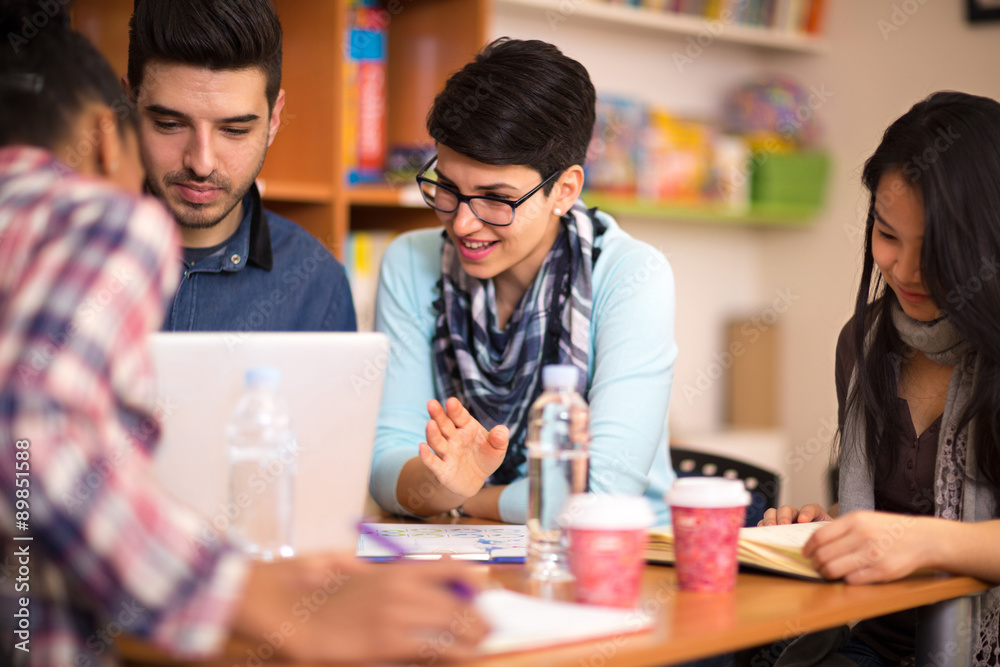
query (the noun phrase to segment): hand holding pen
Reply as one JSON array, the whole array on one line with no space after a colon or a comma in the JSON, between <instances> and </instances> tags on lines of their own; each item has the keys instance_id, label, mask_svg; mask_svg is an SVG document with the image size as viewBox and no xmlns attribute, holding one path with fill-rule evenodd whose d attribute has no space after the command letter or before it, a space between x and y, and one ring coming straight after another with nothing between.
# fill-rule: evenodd
<instances>
[{"instance_id":1,"label":"hand holding pen","mask_svg":"<svg viewBox=\"0 0 1000 667\"><path fill-rule=\"evenodd\" d=\"M387 550L396 560L404 558L407 554L395 541L375 530L366 531L362 522L359 522L357 526L359 533L363 533L379 545ZM476 590L473 586L459 578L447 580L447 588L454 594L461 599L468 601L475 600Z\"/></svg>"},{"instance_id":2,"label":"hand holding pen","mask_svg":"<svg viewBox=\"0 0 1000 667\"><path fill-rule=\"evenodd\" d=\"M439 662L474 658L477 646L490 630L467 594L475 590L461 564L447 561L374 564L358 560L353 553L330 553L295 557L272 562L253 562L243 588L243 598L234 627L252 630L251 636L271 636L275 654L305 662L335 659L351 663L360 661L413 662L434 655Z\"/></svg>"}]
</instances>

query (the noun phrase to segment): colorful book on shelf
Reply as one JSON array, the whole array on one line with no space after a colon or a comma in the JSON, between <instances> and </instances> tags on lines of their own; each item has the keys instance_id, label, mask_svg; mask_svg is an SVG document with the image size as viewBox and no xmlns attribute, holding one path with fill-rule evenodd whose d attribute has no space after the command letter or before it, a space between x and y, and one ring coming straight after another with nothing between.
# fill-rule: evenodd
<instances>
[{"instance_id":1,"label":"colorful book on shelf","mask_svg":"<svg viewBox=\"0 0 1000 667\"><path fill-rule=\"evenodd\" d=\"M706 199L705 193L711 176L713 155L712 148L714 129L706 123L679 118L661 108L651 106L648 110L647 119L640 142L639 163L635 171L637 175L636 190L639 197L653 200L695 203Z\"/></svg>"},{"instance_id":2,"label":"colorful book on shelf","mask_svg":"<svg viewBox=\"0 0 1000 667\"><path fill-rule=\"evenodd\" d=\"M809 0L779 0L780 6L780 10L779 15L773 27L778 30L794 33L806 33L810 14L811 8L815 4Z\"/></svg>"},{"instance_id":3,"label":"colorful book on shelf","mask_svg":"<svg viewBox=\"0 0 1000 667\"><path fill-rule=\"evenodd\" d=\"M682 0L679 7L679 13L686 14L697 16L702 16L704 11L704 0Z\"/></svg>"},{"instance_id":4,"label":"colorful book on shelf","mask_svg":"<svg viewBox=\"0 0 1000 667\"><path fill-rule=\"evenodd\" d=\"M357 231L349 233L344 264L351 287L359 331L370 331L374 329L374 321L375 303L381 260L388 245L396 236L395 232L384 230L380 231Z\"/></svg>"},{"instance_id":5,"label":"colorful book on shelf","mask_svg":"<svg viewBox=\"0 0 1000 667\"><path fill-rule=\"evenodd\" d=\"M819 33L824 0L603 0L604 4L636 6L651 12L685 15L730 23L782 32L813 34Z\"/></svg>"},{"instance_id":6,"label":"colorful book on shelf","mask_svg":"<svg viewBox=\"0 0 1000 667\"><path fill-rule=\"evenodd\" d=\"M385 18L378 7L360 1L348 12L347 47L344 62L344 159L348 184L377 182L382 180L386 157L387 134L386 123L387 89L387 31Z\"/></svg>"},{"instance_id":7,"label":"colorful book on shelf","mask_svg":"<svg viewBox=\"0 0 1000 667\"><path fill-rule=\"evenodd\" d=\"M709 19L717 20L721 18L724 5L724 0L708 0L705 7L704 16Z\"/></svg>"},{"instance_id":8,"label":"colorful book on shelf","mask_svg":"<svg viewBox=\"0 0 1000 667\"><path fill-rule=\"evenodd\" d=\"M798 524L742 528L739 535L737 557L740 564L767 572L809 579L823 580L823 576L811 566L811 560L802 556L802 549L815 530L829 522L813 522ZM673 531L671 526L656 527L650 531L646 554L647 561L661 563L674 563Z\"/></svg>"},{"instance_id":9,"label":"colorful book on shelf","mask_svg":"<svg viewBox=\"0 0 1000 667\"><path fill-rule=\"evenodd\" d=\"M811 34L819 34L822 30L822 24L825 0L811 0L808 10L805 12L807 16L806 23L806 31Z\"/></svg>"},{"instance_id":10,"label":"colorful book on shelf","mask_svg":"<svg viewBox=\"0 0 1000 667\"><path fill-rule=\"evenodd\" d=\"M598 98L596 108L596 120L593 137L589 147L585 170L587 187L618 195L632 196L636 193L642 134L647 124L647 111L645 105L635 100L617 96L601 94Z\"/></svg>"}]
</instances>

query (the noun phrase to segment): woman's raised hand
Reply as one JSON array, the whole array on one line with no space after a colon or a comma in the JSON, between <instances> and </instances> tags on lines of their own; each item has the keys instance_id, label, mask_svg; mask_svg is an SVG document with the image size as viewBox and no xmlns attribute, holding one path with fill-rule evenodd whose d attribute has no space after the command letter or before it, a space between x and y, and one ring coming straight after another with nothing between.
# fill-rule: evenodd
<instances>
[{"instance_id":1,"label":"woman's raised hand","mask_svg":"<svg viewBox=\"0 0 1000 667\"><path fill-rule=\"evenodd\" d=\"M426 426L426 442L420 444L420 457L425 466L433 472L442 486L460 496L471 497L479 491L486 480L502 463L508 446L509 432L506 426L499 425L488 431L473 417L457 398L450 397L444 407L436 400L429 401L427 405L430 418Z\"/></svg>"},{"instance_id":2,"label":"woman's raised hand","mask_svg":"<svg viewBox=\"0 0 1000 667\"><path fill-rule=\"evenodd\" d=\"M805 523L819 521L829 521L833 519L820 504L811 503L804 506L800 509L787 505L782 506L776 509L772 508L765 511L763 518L757 526L782 525L796 523Z\"/></svg>"}]
</instances>

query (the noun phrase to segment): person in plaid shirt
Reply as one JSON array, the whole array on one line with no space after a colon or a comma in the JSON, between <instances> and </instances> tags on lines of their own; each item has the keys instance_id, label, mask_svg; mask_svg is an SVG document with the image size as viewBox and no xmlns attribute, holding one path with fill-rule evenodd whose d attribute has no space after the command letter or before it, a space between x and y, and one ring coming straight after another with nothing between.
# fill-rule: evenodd
<instances>
[{"instance_id":1,"label":"person in plaid shirt","mask_svg":"<svg viewBox=\"0 0 1000 667\"><path fill-rule=\"evenodd\" d=\"M445 658L466 658L486 631L466 601L448 588L464 574L448 564L375 567L338 554L252 564L222 539L204 544L200 517L164 493L153 476L150 458L158 438L153 370L146 346L147 333L158 328L176 285L177 236L172 218L155 199L139 196L144 178L132 112L109 66L90 44L56 17L37 33L15 42L0 63L0 535L0 663L54 666L116 664L114 638L127 632L185 657L216 652L228 637L242 638L249 647L240 659L264 659L276 654L312 659L414 659L430 650ZM0 31L18 36L38 4L0 0Z\"/></svg>"}]
</instances>

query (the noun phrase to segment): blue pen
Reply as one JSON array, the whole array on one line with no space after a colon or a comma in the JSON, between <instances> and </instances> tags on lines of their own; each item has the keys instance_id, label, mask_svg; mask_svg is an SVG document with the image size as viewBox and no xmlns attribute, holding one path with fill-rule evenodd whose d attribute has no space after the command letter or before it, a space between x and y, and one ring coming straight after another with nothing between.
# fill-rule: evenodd
<instances>
[{"instance_id":1,"label":"blue pen","mask_svg":"<svg viewBox=\"0 0 1000 667\"><path fill-rule=\"evenodd\" d=\"M392 553L394 558L398 559L406 556L405 551L392 539L379 533L375 530L365 533L363 521L357 524L358 533L363 533L380 545ZM475 599L476 592L467 584L460 580L453 579L447 582L448 589L458 597L464 600L470 601Z\"/></svg>"}]
</instances>

